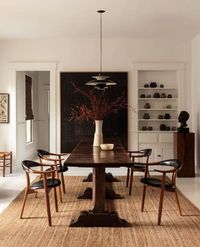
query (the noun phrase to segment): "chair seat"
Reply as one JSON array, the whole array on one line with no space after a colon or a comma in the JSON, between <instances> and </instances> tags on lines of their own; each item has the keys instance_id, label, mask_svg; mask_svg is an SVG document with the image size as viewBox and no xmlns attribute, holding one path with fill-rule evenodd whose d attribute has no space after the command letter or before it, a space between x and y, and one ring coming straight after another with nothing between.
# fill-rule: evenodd
<instances>
[{"instance_id":1,"label":"chair seat","mask_svg":"<svg viewBox=\"0 0 200 247\"><path fill-rule=\"evenodd\" d=\"M145 170L145 165L144 165L140 163L134 163L133 166L134 170L146 171Z\"/></svg>"},{"instance_id":2,"label":"chair seat","mask_svg":"<svg viewBox=\"0 0 200 247\"><path fill-rule=\"evenodd\" d=\"M65 172L69 169L68 168L66 164L62 164L61 167L59 164L58 168L58 172Z\"/></svg>"},{"instance_id":3,"label":"chair seat","mask_svg":"<svg viewBox=\"0 0 200 247\"><path fill-rule=\"evenodd\" d=\"M61 183L59 179L53 178L55 179L47 179L47 187L50 188L56 187L60 185ZM39 180L41 181L38 181L34 183L29 187L32 189L44 189L44 185L43 180Z\"/></svg>"},{"instance_id":4,"label":"chair seat","mask_svg":"<svg viewBox=\"0 0 200 247\"><path fill-rule=\"evenodd\" d=\"M145 184L155 187L159 187L160 188L161 186L161 182L163 182L159 179L155 178L142 178L141 181L144 185ZM171 183L167 182L165 182L165 189L170 191L174 191L173 189L173 185Z\"/></svg>"}]
</instances>

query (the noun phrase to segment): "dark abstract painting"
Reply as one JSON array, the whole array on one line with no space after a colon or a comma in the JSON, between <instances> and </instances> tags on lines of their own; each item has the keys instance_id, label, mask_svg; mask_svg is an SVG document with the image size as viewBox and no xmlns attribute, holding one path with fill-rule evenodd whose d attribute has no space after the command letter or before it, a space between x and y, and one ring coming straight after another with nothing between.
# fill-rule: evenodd
<instances>
[{"instance_id":1,"label":"dark abstract painting","mask_svg":"<svg viewBox=\"0 0 200 247\"><path fill-rule=\"evenodd\" d=\"M94 121L78 121L74 119L70 119L71 114L74 107L79 106L83 104L88 105L88 99L82 95L74 88L73 83L80 89L85 91L93 89L91 86L85 86L86 82L90 81L92 76L97 75L99 72L61 72L60 98L61 100L61 152L71 152L72 150L78 143L82 138L88 137L92 140L94 135L95 129ZM103 134L104 140L111 138L119 138L126 149L127 145L127 108L125 109L121 109L115 113L108 114L103 120ZM107 89L106 94L110 101L114 100L119 97L123 94L127 102L127 72L108 72L103 75L111 75L111 80L117 82L117 86L113 86ZM102 93L96 89L96 94Z\"/></svg>"}]
</instances>

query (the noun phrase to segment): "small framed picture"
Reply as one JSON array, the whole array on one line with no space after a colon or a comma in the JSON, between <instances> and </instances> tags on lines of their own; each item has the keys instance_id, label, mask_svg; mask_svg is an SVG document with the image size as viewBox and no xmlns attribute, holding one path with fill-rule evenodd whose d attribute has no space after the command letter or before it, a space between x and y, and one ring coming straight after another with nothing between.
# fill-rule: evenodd
<instances>
[{"instance_id":1,"label":"small framed picture","mask_svg":"<svg viewBox=\"0 0 200 247\"><path fill-rule=\"evenodd\" d=\"M9 121L9 94L7 93L0 93L0 123L8 123Z\"/></svg>"}]
</instances>

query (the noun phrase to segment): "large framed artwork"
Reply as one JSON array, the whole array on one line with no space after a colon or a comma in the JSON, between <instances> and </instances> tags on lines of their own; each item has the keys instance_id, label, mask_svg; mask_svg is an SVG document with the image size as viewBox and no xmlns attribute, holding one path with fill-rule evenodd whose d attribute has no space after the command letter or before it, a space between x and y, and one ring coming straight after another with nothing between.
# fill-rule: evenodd
<instances>
[{"instance_id":1,"label":"large framed artwork","mask_svg":"<svg viewBox=\"0 0 200 247\"><path fill-rule=\"evenodd\" d=\"M86 92L90 92L95 87L84 85L91 80L91 77L98 74L98 72L61 72L60 76L61 80L60 82L61 118L61 152L71 152L73 148L77 145L80 140L85 137L90 137L91 139L94 137L95 127L94 121L90 120L86 121L80 118L72 118L74 111L80 106L88 106L88 100L83 94L79 93L79 90ZM112 112L104 117L103 122L103 135L104 139L109 138L119 138L124 146L127 147L127 106L125 108ZM106 72L103 74L111 76L111 80L117 82L117 85L109 88L102 94L108 98L108 102L112 102L121 97L122 95L127 103L127 80L128 76L127 72ZM101 90L96 89L95 93L97 98L102 93ZM84 108L79 110L83 111L82 115L86 113Z\"/></svg>"},{"instance_id":2,"label":"large framed artwork","mask_svg":"<svg viewBox=\"0 0 200 247\"><path fill-rule=\"evenodd\" d=\"M0 93L0 123L8 123L9 121L9 94L5 93Z\"/></svg>"}]
</instances>

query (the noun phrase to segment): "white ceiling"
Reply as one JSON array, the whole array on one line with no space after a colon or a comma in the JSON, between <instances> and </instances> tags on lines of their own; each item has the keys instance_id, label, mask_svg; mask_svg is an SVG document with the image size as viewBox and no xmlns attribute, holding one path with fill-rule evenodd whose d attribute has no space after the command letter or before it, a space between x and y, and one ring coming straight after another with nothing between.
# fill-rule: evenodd
<instances>
[{"instance_id":1,"label":"white ceiling","mask_svg":"<svg viewBox=\"0 0 200 247\"><path fill-rule=\"evenodd\" d=\"M0 0L0 39L25 38L68 37L90 37L97 37L99 30L99 15L96 11L99 9L105 9L106 13L103 16L103 33L104 37L116 37L143 38L168 38L172 39L177 38L190 39L200 32L200 0Z\"/></svg>"}]
</instances>

